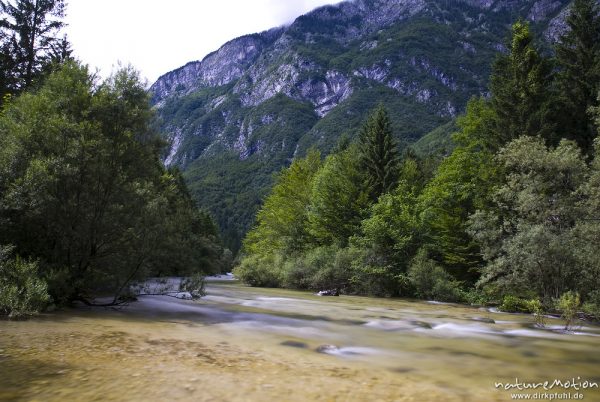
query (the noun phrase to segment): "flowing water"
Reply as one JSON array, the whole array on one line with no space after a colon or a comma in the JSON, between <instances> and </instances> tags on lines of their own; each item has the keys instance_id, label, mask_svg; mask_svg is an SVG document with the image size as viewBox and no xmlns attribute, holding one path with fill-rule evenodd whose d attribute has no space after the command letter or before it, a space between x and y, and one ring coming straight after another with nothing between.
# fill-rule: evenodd
<instances>
[{"instance_id":1,"label":"flowing water","mask_svg":"<svg viewBox=\"0 0 600 402\"><path fill-rule=\"evenodd\" d=\"M517 389L504 390L505 384L539 384L556 380L576 382L546 390L541 386L527 392L546 399L577 398L581 393L586 401L600 400L600 391L593 383L600 383L600 328L583 323L571 333L563 333L560 320L549 318L545 329L536 328L528 315L510 314L449 304L345 296L321 297L303 292L245 287L234 282L209 282L208 295L197 302L158 296L144 296L137 302L120 309L77 309L49 314L27 321L0 321L0 400L63 401L143 401L166 400L223 401L389 401L398 400L421 401L509 401Z\"/></svg>"}]
</instances>

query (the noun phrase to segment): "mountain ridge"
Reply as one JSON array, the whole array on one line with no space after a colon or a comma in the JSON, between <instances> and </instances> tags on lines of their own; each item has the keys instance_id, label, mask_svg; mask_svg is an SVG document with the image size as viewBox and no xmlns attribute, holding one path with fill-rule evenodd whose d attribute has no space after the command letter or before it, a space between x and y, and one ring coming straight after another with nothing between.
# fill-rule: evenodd
<instances>
[{"instance_id":1,"label":"mountain ridge","mask_svg":"<svg viewBox=\"0 0 600 402\"><path fill-rule=\"evenodd\" d=\"M159 128L166 133L171 146L164 163L181 167L196 199L214 214L231 247L237 249L242 235L251 226L254 213L272 183L273 174L313 145L327 154L343 134L352 138L368 111L382 101L388 106L397 138L404 149L438 127L450 122L461 112L470 96L486 94L490 63L497 53L505 49L504 44L511 23L519 17L528 18L542 38L552 41L564 30L564 18L569 1L554 0L520 1L464 0L456 2L415 0L356 0L318 8L298 18L289 25L233 39L199 61L189 63L160 77L150 89L159 120ZM214 186L219 179L221 188Z\"/></svg>"}]
</instances>

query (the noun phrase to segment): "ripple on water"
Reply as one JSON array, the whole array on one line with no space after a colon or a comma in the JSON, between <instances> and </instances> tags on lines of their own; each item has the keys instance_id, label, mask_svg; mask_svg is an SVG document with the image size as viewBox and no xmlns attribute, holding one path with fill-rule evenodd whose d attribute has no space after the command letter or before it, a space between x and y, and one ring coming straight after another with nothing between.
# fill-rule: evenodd
<instances>
[{"instance_id":1,"label":"ripple on water","mask_svg":"<svg viewBox=\"0 0 600 402\"><path fill-rule=\"evenodd\" d=\"M366 347L359 347L355 346L345 347L340 347L333 345L322 345L316 348L316 352L330 355L343 357L364 356L382 355L389 354L385 351L374 348Z\"/></svg>"},{"instance_id":2,"label":"ripple on water","mask_svg":"<svg viewBox=\"0 0 600 402\"><path fill-rule=\"evenodd\" d=\"M446 323L441 323L433 326L433 330L446 334L450 336L461 336L484 335L498 335L499 332L488 327L484 325L478 324L468 324Z\"/></svg>"}]
</instances>

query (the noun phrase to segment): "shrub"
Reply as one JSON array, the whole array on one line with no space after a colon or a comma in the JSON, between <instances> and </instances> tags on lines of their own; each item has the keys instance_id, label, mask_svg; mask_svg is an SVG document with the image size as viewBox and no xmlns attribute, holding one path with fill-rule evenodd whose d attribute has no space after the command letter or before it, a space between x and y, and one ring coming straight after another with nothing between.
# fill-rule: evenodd
<instances>
[{"instance_id":1,"label":"shrub","mask_svg":"<svg viewBox=\"0 0 600 402\"><path fill-rule=\"evenodd\" d=\"M595 320L600 321L600 290L596 290L588 293L588 300L583 304L582 308L584 312L590 316Z\"/></svg>"},{"instance_id":2,"label":"shrub","mask_svg":"<svg viewBox=\"0 0 600 402\"><path fill-rule=\"evenodd\" d=\"M532 313L531 307L528 301L519 297L511 295L505 295L503 299L502 303L499 307L500 311L515 313Z\"/></svg>"},{"instance_id":3,"label":"shrub","mask_svg":"<svg viewBox=\"0 0 600 402\"><path fill-rule=\"evenodd\" d=\"M281 267L283 258L279 256L273 256L265 257L258 255L251 255L244 258L240 264L233 271L234 275L245 283L252 286L265 287L280 287L283 283L283 276Z\"/></svg>"},{"instance_id":4,"label":"shrub","mask_svg":"<svg viewBox=\"0 0 600 402\"><path fill-rule=\"evenodd\" d=\"M578 308L580 307L580 295L576 292L570 291L565 293L557 300L556 304L556 308L562 313L561 318L565 319L565 330L570 330L576 317Z\"/></svg>"},{"instance_id":5,"label":"shrub","mask_svg":"<svg viewBox=\"0 0 600 402\"><path fill-rule=\"evenodd\" d=\"M284 286L287 287L299 289L312 289L312 279L319 269L327 265L329 256L326 255L321 248L317 248L300 255L293 258L290 258L283 264Z\"/></svg>"},{"instance_id":6,"label":"shrub","mask_svg":"<svg viewBox=\"0 0 600 402\"><path fill-rule=\"evenodd\" d=\"M193 299L197 299L201 297L206 295L205 288L205 282L204 275L198 274L193 275L193 276L182 279L179 288L180 292L189 292Z\"/></svg>"},{"instance_id":7,"label":"shrub","mask_svg":"<svg viewBox=\"0 0 600 402\"><path fill-rule=\"evenodd\" d=\"M354 260L356 252L348 248L341 248L334 245L332 246L324 246L315 248L288 260L283 264L284 280L284 286L289 287L303 289L319 290L330 289L347 289L349 284L352 271L352 264Z\"/></svg>"},{"instance_id":8,"label":"shrub","mask_svg":"<svg viewBox=\"0 0 600 402\"><path fill-rule=\"evenodd\" d=\"M18 257L10 258L12 251L12 247L0 247L0 314L16 317L34 314L44 309L50 301L46 282L39 278L37 274L38 268L37 262L25 261Z\"/></svg>"},{"instance_id":9,"label":"shrub","mask_svg":"<svg viewBox=\"0 0 600 402\"><path fill-rule=\"evenodd\" d=\"M460 283L456 281L441 267L434 261L429 258L425 250L421 248L412 261L408 271L408 278L415 290L415 295L420 298L451 302L462 301L462 293L460 289Z\"/></svg>"},{"instance_id":10,"label":"shrub","mask_svg":"<svg viewBox=\"0 0 600 402\"><path fill-rule=\"evenodd\" d=\"M526 302L528 309L533 313L534 317L535 324L540 327L544 327L546 323L544 315L545 313L542 302L538 299L532 299Z\"/></svg>"}]
</instances>

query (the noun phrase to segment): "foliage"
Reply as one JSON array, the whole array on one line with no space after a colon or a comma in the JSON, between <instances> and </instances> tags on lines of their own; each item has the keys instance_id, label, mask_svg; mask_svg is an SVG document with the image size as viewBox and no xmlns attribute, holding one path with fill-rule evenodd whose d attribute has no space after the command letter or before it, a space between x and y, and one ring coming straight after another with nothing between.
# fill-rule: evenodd
<instances>
[{"instance_id":1,"label":"foliage","mask_svg":"<svg viewBox=\"0 0 600 402\"><path fill-rule=\"evenodd\" d=\"M264 255L256 254L244 255L240 263L234 268L233 273L237 278L251 286L270 287L279 287L283 285L284 277L282 270L282 256L278 254L272 253Z\"/></svg>"},{"instance_id":2,"label":"foliage","mask_svg":"<svg viewBox=\"0 0 600 402\"><path fill-rule=\"evenodd\" d=\"M353 290L350 286L350 280L352 272L351 267L355 257L355 252L348 248L341 248L335 245L331 246L323 246L314 248L294 258L288 259L284 266L285 277L284 282L284 286L296 288L316 290L333 289L344 290L351 293Z\"/></svg>"},{"instance_id":3,"label":"foliage","mask_svg":"<svg viewBox=\"0 0 600 402\"><path fill-rule=\"evenodd\" d=\"M364 261L368 263L363 268L363 274L370 277L371 282L379 275L382 281L390 279L386 292L393 294L403 293L401 288L403 283L402 279L406 272L410 261L416 252L421 240L421 229L416 210L416 200L418 188L412 187L417 182L417 177L410 178L406 177L392 194L385 194L380 197L377 203L372 206L369 217L363 220L359 234L353 238L354 245L362 249L364 253ZM404 163L404 167L415 162L407 159ZM396 290L394 284L399 285Z\"/></svg>"},{"instance_id":4,"label":"foliage","mask_svg":"<svg viewBox=\"0 0 600 402\"><path fill-rule=\"evenodd\" d=\"M47 285L43 280L38 277L38 263L34 261L25 261L19 257L11 258L13 247L0 246L0 315L7 315L10 317L16 317L34 314L44 309L51 299L47 291Z\"/></svg>"},{"instance_id":5,"label":"foliage","mask_svg":"<svg viewBox=\"0 0 600 402\"><path fill-rule=\"evenodd\" d=\"M44 76L52 63L61 63L70 57L70 47L66 37L60 37L59 32L65 25L62 21L65 15L63 0L6 0L0 2L0 15L2 19L0 26L0 57L2 61L0 69L0 103L5 94L18 94Z\"/></svg>"},{"instance_id":6,"label":"foliage","mask_svg":"<svg viewBox=\"0 0 600 402\"><path fill-rule=\"evenodd\" d=\"M391 124L387 112L381 104L370 116L362 128L359 137L360 160L361 168L365 174L366 184L371 200L376 201L383 194L388 193L397 185L399 157L396 144L391 129Z\"/></svg>"},{"instance_id":7,"label":"foliage","mask_svg":"<svg viewBox=\"0 0 600 402\"><path fill-rule=\"evenodd\" d=\"M500 146L522 135L540 135L546 138L552 138L555 129L552 124L549 91L549 84L551 80L551 64L538 53L533 44L533 38L528 24L522 21L517 21L512 28L512 33L508 54L499 56L494 64L492 74L490 78L491 102L498 117L494 122L494 139Z\"/></svg>"},{"instance_id":8,"label":"foliage","mask_svg":"<svg viewBox=\"0 0 600 402\"><path fill-rule=\"evenodd\" d=\"M350 146L349 148L327 157L323 165L315 176L310 197L308 217L309 232L319 244L339 244L343 246L347 245L349 237L356 233L369 206L368 194L364 184L365 176L358 163L359 152L356 146Z\"/></svg>"},{"instance_id":9,"label":"foliage","mask_svg":"<svg viewBox=\"0 0 600 402\"><path fill-rule=\"evenodd\" d=\"M600 239L600 156L600 140L596 140L594 155L571 140L558 140L572 126L560 126L564 133L556 131L559 123L557 82L549 61L535 47L529 25L520 21L514 24L508 53L498 58L493 68L489 98L473 98L468 102L466 114L456 119L456 129L447 152L432 156L418 156L410 149L405 151L400 162L391 133L392 121L380 107L363 126L357 142L349 145L354 136L346 126L338 127L338 134L345 138L310 175L300 175L294 185L300 195L275 198L280 211L292 210L281 215L294 217L285 227L301 227L302 236L292 237L281 229L265 236L259 233L260 226L247 237L247 253L238 269L249 278L248 282L311 289L342 287L345 292L386 296L407 296L481 304L501 302L501 310L533 313L537 326L544 326L544 310L567 291L583 294L584 309L594 315L598 307L597 293L600 286L600 260L596 249ZM350 99L316 124L321 129L334 130L329 125L339 111L344 110L348 123L358 127L355 99ZM448 133L454 122L432 133L432 141L448 145ZM321 146L331 139L316 131L320 139L308 136ZM259 213L277 217L277 209L270 205ZM589 112L600 121L600 107L593 107ZM334 62L346 67L353 61L339 58ZM285 244L285 238L295 238L294 247ZM281 190L276 187L270 197ZM362 198L368 190L370 197Z\"/></svg>"},{"instance_id":10,"label":"foliage","mask_svg":"<svg viewBox=\"0 0 600 402\"><path fill-rule=\"evenodd\" d=\"M595 0L575 0L566 21L569 28L560 39L556 49L556 58L559 69L558 82L563 130L567 138L575 140L585 153L591 153L593 149L593 141L597 133L589 113L589 108L598 105L597 95L600 88L600 8Z\"/></svg>"},{"instance_id":11,"label":"foliage","mask_svg":"<svg viewBox=\"0 0 600 402\"><path fill-rule=\"evenodd\" d=\"M436 251L435 259L446 266L451 274L458 279L473 282L479 276L474 270L482 263L478 245L467 231L467 223L469 215L487 206L491 191L498 180L499 173L489 143L489 117L494 115L486 101L479 99L474 99L469 102L466 115L457 121L461 130L454 135L455 141L458 145L451 154L441 162L434 177L428 182L418 201L420 214L425 238L431 249Z\"/></svg>"},{"instance_id":12,"label":"foliage","mask_svg":"<svg viewBox=\"0 0 600 402\"><path fill-rule=\"evenodd\" d=\"M583 311L597 321L600 321L600 290L594 290L587 295L587 299L583 305L582 308Z\"/></svg>"},{"instance_id":13,"label":"foliage","mask_svg":"<svg viewBox=\"0 0 600 402\"><path fill-rule=\"evenodd\" d=\"M146 92L136 73L130 69L121 70L103 84L96 83L85 67L69 61L61 69L51 74L38 91L24 94L6 106L0 118L0 218L6 222L0 235L0 241L13 243L20 254L40 259L40 274L50 282L50 292L57 301L68 301L80 298L87 299L100 291L114 294L116 299L132 279L152 273L183 273L216 270L215 263L222 253L215 236L206 225L207 217L198 212L177 172L166 171L160 163L159 156L163 143L149 125L152 115Z\"/></svg>"},{"instance_id":14,"label":"foliage","mask_svg":"<svg viewBox=\"0 0 600 402\"><path fill-rule=\"evenodd\" d=\"M321 165L320 154L315 151L308 154L306 158L294 161L290 167L281 172L271 194L266 199L262 208L257 215L257 225L248 235L244 244L245 251L251 254L267 255L276 251L286 253L302 250L312 240L306 224L312 189L312 183L317 172Z\"/></svg>"},{"instance_id":15,"label":"foliage","mask_svg":"<svg viewBox=\"0 0 600 402\"><path fill-rule=\"evenodd\" d=\"M459 283L452 278L445 270L434 261L428 257L427 252L424 248L421 248L412 261L408 273L408 277L411 285L414 287L416 296L423 299L440 301L453 302L461 301L462 297L460 290Z\"/></svg>"},{"instance_id":16,"label":"foliage","mask_svg":"<svg viewBox=\"0 0 600 402\"><path fill-rule=\"evenodd\" d=\"M499 308L502 311L514 313L531 313L532 311L531 307L536 307L531 303L527 300L510 294L509 295L505 295Z\"/></svg>"},{"instance_id":17,"label":"foliage","mask_svg":"<svg viewBox=\"0 0 600 402\"><path fill-rule=\"evenodd\" d=\"M581 305L579 293L570 291L561 295L559 299L556 302L556 308L562 313L561 316L565 321L565 330L569 330L573 328L573 323L577 316L578 309Z\"/></svg>"},{"instance_id":18,"label":"foliage","mask_svg":"<svg viewBox=\"0 0 600 402\"><path fill-rule=\"evenodd\" d=\"M545 300L558 297L564 290L574 287L577 281L577 267L571 233L578 211L573 207L577 202L576 191L583 182L586 166L576 145L565 140L555 149L548 149L540 138L522 137L507 145L498 155L498 161L506 171L506 183L497 189L494 196L495 207L485 212L479 211L470 218L470 232L482 246L483 257L488 261L479 284L494 282L505 288L505 292L533 290Z\"/></svg>"},{"instance_id":19,"label":"foliage","mask_svg":"<svg viewBox=\"0 0 600 402\"><path fill-rule=\"evenodd\" d=\"M205 284L204 275L196 274L194 276L188 277L182 279L179 290L183 292L189 292L193 299L198 299L206 294L205 289Z\"/></svg>"},{"instance_id":20,"label":"foliage","mask_svg":"<svg viewBox=\"0 0 600 402\"><path fill-rule=\"evenodd\" d=\"M536 326L540 327L544 327L546 325L544 308L542 302L538 299L532 299L527 302L527 309L533 313Z\"/></svg>"}]
</instances>

